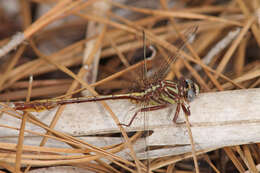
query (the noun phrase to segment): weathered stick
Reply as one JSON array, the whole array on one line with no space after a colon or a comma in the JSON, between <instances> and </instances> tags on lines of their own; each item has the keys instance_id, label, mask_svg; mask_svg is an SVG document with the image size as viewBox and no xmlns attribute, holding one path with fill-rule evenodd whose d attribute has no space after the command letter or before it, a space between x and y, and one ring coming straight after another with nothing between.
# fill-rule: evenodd
<instances>
[{"instance_id":1,"label":"weathered stick","mask_svg":"<svg viewBox=\"0 0 260 173\"><path fill-rule=\"evenodd\" d=\"M250 89L246 90L239 90L201 94L190 104L191 110L191 115L189 119L196 149L196 151L206 149L250 143L255 143L260 142L260 89ZM84 137L84 135L89 135L113 133L120 133L116 125L100 104L93 102L91 103L84 103L67 105L65 110L55 129L64 132L68 133L74 136L80 136L88 142L98 146L103 146L110 145L122 142L123 138L97 137ZM186 153L191 151L190 143L185 124L173 124L172 119L175 110L166 109L144 113L148 116L146 124L153 133L147 140L147 145L173 146L166 149L155 150L149 151L149 157L159 157L167 155L176 155ZM119 118L121 122L128 123L134 112L137 110L135 105L126 100L115 100L107 102L115 113ZM1 142L11 142L15 143L19 132L8 129L4 129L0 127L0 137ZM144 130L144 115L140 114L134 121L131 127L125 129L128 131L135 131ZM0 120L0 124L19 127L20 120L13 118L6 114L3 114ZM42 112L36 116L44 122L48 124L53 116L55 109L54 110ZM145 148L143 140L139 140L135 145L137 154L141 158L145 158L146 154L142 151ZM31 138L25 138L24 143L28 145L37 145L39 141L39 137ZM28 123L26 128L27 130L42 131L41 129ZM47 146L63 146L58 142L50 140ZM178 122L184 122L184 116L181 112Z\"/></svg>"}]
</instances>

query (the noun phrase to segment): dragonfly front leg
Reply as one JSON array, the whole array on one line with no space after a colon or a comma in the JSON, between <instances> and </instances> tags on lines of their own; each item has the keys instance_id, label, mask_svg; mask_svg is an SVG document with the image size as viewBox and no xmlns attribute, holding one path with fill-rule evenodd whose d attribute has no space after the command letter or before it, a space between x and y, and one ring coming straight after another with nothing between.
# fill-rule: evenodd
<instances>
[{"instance_id":1,"label":"dragonfly front leg","mask_svg":"<svg viewBox=\"0 0 260 173\"><path fill-rule=\"evenodd\" d=\"M186 115L190 116L191 112L190 114L190 108L189 110L190 106L186 103L182 103L181 106L183 111Z\"/></svg>"},{"instance_id":2,"label":"dragonfly front leg","mask_svg":"<svg viewBox=\"0 0 260 173\"><path fill-rule=\"evenodd\" d=\"M189 105L188 104L184 102L185 103L178 103L176 109L175 114L173 120L174 123L177 123L178 116L180 112L180 108L182 108L183 112L187 115L190 116L190 112Z\"/></svg>"},{"instance_id":3,"label":"dragonfly front leg","mask_svg":"<svg viewBox=\"0 0 260 173\"><path fill-rule=\"evenodd\" d=\"M165 108L169 106L168 104L164 104L162 105L152 106L150 107L142 108L136 111L135 113L128 124L125 124L121 123L118 125L122 125L127 127L131 126L132 123L138 114L140 112L144 112L153 111Z\"/></svg>"},{"instance_id":4,"label":"dragonfly front leg","mask_svg":"<svg viewBox=\"0 0 260 173\"><path fill-rule=\"evenodd\" d=\"M175 114L173 120L174 123L177 123L178 116L180 112L180 108L181 106L180 105L182 104L178 103L176 109Z\"/></svg>"}]
</instances>

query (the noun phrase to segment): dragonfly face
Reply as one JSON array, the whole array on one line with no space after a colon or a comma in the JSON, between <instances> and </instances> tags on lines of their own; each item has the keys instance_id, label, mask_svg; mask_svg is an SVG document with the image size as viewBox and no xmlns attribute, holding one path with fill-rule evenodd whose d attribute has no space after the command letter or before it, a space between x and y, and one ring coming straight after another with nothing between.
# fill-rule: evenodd
<instances>
[{"instance_id":1,"label":"dragonfly face","mask_svg":"<svg viewBox=\"0 0 260 173\"><path fill-rule=\"evenodd\" d=\"M191 80L189 79L185 79L185 83L186 87L185 85L187 92L187 96L186 96L188 101L191 102L199 93L199 86Z\"/></svg>"}]
</instances>

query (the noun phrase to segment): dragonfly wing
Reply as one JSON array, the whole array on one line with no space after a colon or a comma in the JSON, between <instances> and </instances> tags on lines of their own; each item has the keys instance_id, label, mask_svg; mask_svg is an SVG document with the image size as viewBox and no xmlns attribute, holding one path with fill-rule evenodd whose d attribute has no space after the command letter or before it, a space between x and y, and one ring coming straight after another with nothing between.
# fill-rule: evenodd
<instances>
[{"instance_id":1,"label":"dragonfly wing","mask_svg":"<svg viewBox=\"0 0 260 173\"><path fill-rule=\"evenodd\" d=\"M169 54L163 48L159 47L158 46L160 57L155 58L154 63L157 68L154 73L155 74L150 76L152 77L149 77L149 81L155 82L159 80L161 80L166 76L170 69L171 65L172 64L174 63L176 59L180 57L180 52L185 46L187 42L191 40L195 35L197 31L198 27L199 26L193 26L189 28L182 34L183 36L183 40L182 38L178 38L174 43L174 45L176 48L176 49L175 53L168 56Z\"/></svg>"},{"instance_id":2,"label":"dragonfly wing","mask_svg":"<svg viewBox=\"0 0 260 173\"><path fill-rule=\"evenodd\" d=\"M144 91L146 87L149 82L147 75L147 68L150 68L152 64L153 59L155 58L156 54L157 51L151 46L144 46L142 49L145 55L141 56L141 60L143 61L139 62L140 64L140 66L131 72L131 78L132 76L134 80L130 82L134 83L133 84L133 90L136 91ZM137 53L139 56L140 59L140 53L141 52ZM138 58L133 58L133 59L137 59Z\"/></svg>"}]
</instances>

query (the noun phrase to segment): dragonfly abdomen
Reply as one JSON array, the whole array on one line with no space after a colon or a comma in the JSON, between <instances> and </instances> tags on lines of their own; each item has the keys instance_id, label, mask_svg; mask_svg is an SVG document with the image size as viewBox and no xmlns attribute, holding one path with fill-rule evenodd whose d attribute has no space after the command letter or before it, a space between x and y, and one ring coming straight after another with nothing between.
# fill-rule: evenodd
<instances>
[{"instance_id":1,"label":"dragonfly abdomen","mask_svg":"<svg viewBox=\"0 0 260 173\"><path fill-rule=\"evenodd\" d=\"M32 112L40 112L47 109L51 109L57 106L57 103L53 102L39 102L41 101L37 102L37 101L35 102L27 102L29 103L23 102L16 102L14 103L15 107L15 110L22 110Z\"/></svg>"},{"instance_id":2,"label":"dragonfly abdomen","mask_svg":"<svg viewBox=\"0 0 260 173\"><path fill-rule=\"evenodd\" d=\"M175 82L166 80L165 81L161 81L154 85L151 85L149 88L142 92L131 93L127 94L111 95L99 96L81 97L77 98L61 99L51 99L28 102L16 102L14 103L16 111L17 110L23 110L33 112L39 112L47 109L48 110L53 108L59 105L63 105L77 103L88 102L92 102L108 100L124 99L128 99L137 104L139 103L143 103L148 105L175 104L176 102L179 98L179 91L178 86Z\"/></svg>"},{"instance_id":3,"label":"dragonfly abdomen","mask_svg":"<svg viewBox=\"0 0 260 173\"><path fill-rule=\"evenodd\" d=\"M59 105L63 105L77 103L92 102L108 100L125 99L136 100L134 101L139 102L140 98L140 93L136 94L132 93L128 94L115 95L93 96L85 97L62 99L53 99L41 100L29 102L14 102L14 107L16 110L20 110L32 112L40 112L42 111L51 109Z\"/></svg>"}]
</instances>

